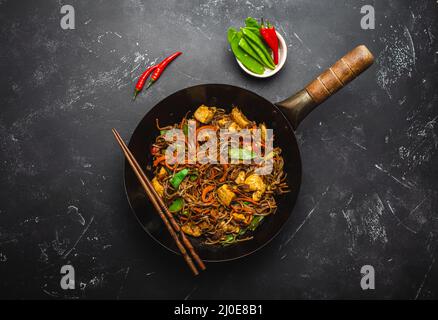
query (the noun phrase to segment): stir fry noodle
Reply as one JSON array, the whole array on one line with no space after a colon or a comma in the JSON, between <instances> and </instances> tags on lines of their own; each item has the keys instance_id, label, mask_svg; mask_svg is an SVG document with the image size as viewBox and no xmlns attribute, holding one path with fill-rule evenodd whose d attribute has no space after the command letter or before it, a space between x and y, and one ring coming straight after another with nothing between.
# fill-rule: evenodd
<instances>
[{"instance_id":1,"label":"stir fry noodle","mask_svg":"<svg viewBox=\"0 0 438 320\"><path fill-rule=\"evenodd\" d=\"M192 163L187 162L170 164L166 159L166 150L171 143L165 137L167 131L173 129L181 129L186 136L189 120L196 121L196 133L208 129L219 132L222 128L234 131L260 129L263 137L266 127L263 123L258 124L249 120L237 107L233 107L230 113L223 109L201 105L189 119L189 113L178 123L161 127L157 118L157 128L159 133L150 149L154 160L149 167L153 174L152 185L165 202L184 232L193 237L199 237L206 244L212 245L217 244L227 245L252 239L253 232L260 224L264 218L275 213L277 206L276 198L289 191L284 170L284 160L281 154L281 149L274 146L270 155L272 159L272 171L268 174L257 174L258 163L212 163L202 164L198 162ZM185 148L188 149L190 141L186 137ZM264 145L262 140L260 148L264 152ZM246 153L242 151L239 155L245 157ZM196 142L199 146L204 142Z\"/></svg>"}]
</instances>

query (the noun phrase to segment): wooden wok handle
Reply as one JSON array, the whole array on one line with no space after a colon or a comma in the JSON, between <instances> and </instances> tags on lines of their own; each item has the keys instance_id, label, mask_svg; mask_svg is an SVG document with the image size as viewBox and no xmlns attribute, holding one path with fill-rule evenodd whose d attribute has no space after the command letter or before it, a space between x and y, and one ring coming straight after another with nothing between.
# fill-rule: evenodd
<instances>
[{"instance_id":1,"label":"wooden wok handle","mask_svg":"<svg viewBox=\"0 0 438 320\"><path fill-rule=\"evenodd\" d=\"M290 97L276 104L287 117L295 129L304 118L317 106L358 76L370 66L374 60L372 53L363 45L359 45L340 59L333 65L312 81L302 90Z\"/></svg>"},{"instance_id":2,"label":"wooden wok handle","mask_svg":"<svg viewBox=\"0 0 438 320\"><path fill-rule=\"evenodd\" d=\"M355 78L373 64L374 58L370 51L363 45L359 45L336 62L334 65L327 69L320 75L306 86L305 89L315 103L319 104L325 100Z\"/></svg>"}]
</instances>

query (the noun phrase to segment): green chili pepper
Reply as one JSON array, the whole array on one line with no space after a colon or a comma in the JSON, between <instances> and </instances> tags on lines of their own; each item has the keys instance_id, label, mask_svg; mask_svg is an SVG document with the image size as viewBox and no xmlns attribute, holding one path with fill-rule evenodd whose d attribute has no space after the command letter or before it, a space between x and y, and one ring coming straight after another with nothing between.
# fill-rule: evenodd
<instances>
[{"instance_id":1,"label":"green chili pepper","mask_svg":"<svg viewBox=\"0 0 438 320\"><path fill-rule=\"evenodd\" d=\"M262 27L261 26L256 19L251 17L247 17L245 20L245 23L246 27L250 27L257 28L258 30Z\"/></svg>"},{"instance_id":2,"label":"green chili pepper","mask_svg":"<svg viewBox=\"0 0 438 320\"><path fill-rule=\"evenodd\" d=\"M258 55L252 48L248 42L243 36L239 41L238 45L247 53L253 58L259 62L259 63L264 64L262 60Z\"/></svg>"},{"instance_id":3,"label":"green chili pepper","mask_svg":"<svg viewBox=\"0 0 438 320\"><path fill-rule=\"evenodd\" d=\"M183 199L182 198L178 198L174 200L168 208L170 212L175 213L181 211L183 207L184 203Z\"/></svg>"},{"instance_id":4,"label":"green chili pepper","mask_svg":"<svg viewBox=\"0 0 438 320\"><path fill-rule=\"evenodd\" d=\"M190 171L186 168L174 174L172 178L171 177L170 182L175 189L178 189L179 186L189 172Z\"/></svg>"},{"instance_id":5,"label":"green chili pepper","mask_svg":"<svg viewBox=\"0 0 438 320\"><path fill-rule=\"evenodd\" d=\"M249 230L253 231L257 228L260 223L260 221L265 217L263 216L254 216L254 217L251 222L249 226L248 227Z\"/></svg>"},{"instance_id":6,"label":"green chili pepper","mask_svg":"<svg viewBox=\"0 0 438 320\"><path fill-rule=\"evenodd\" d=\"M242 37L242 33L238 32L233 28L228 28L228 40L231 46L232 51L238 60L248 69L253 72L257 74L263 74L265 69L264 70L264 66L254 59L248 54L239 47L239 42Z\"/></svg>"},{"instance_id":7,"label":"green chili pepper","mask_svg":"<svg viewBox=\"0 0 438 320\"><path fill-rule=\"evenodd\" d=\"M160 135L165 135L166 134L168 130L160 130Z\"/></svg>"},{"instance_id":8,"label":"green chili pepper","mask_svg":"<svg viewBox=\"0 0 438 320\"><path fill-rule=\"evenodd\" d=\"M254 152L247 149L237 148L230 148L229 153L231 159L244 160L250 160L254 159L255 155L255 153Z\"/></svg>"},{"instance_id":9,"label":"green chili pepper","mask_svg":"<svg viewBox=\"0 0 438 320\"><path fill-rule=\"evenodd\" d=\"M254 50L260 57L264 63L265 63L270 67L268 68L274 69L275 67L272 57L267 48L263 42L255 33L250 30L246 28L241 28L243 34L248 41L251 46Z\"/></svg>"}]
</instances>

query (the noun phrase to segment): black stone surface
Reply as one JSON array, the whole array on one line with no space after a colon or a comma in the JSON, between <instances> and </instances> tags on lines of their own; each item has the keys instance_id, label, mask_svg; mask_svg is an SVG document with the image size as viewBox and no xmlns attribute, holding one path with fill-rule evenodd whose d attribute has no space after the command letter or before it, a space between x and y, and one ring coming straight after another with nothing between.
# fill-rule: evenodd
<instances>
[{"instance_id":1,"label":"black stone surface","mask_svg":"<svg viewBox=\"0 0 438 320\"><path fill-rule=\"evenodd\" d=\"M438 297L438 266L436 262L438 229L437 108L438 52L437 1L256 1L72 1L22 1L0 0L0 148L0 297L5 298L300 298L386 298L429 299ZM115 126L126 139L145 113L162 98L184 87L202 83L228 83L248 88L276 102L292 94L353 47L365 43L376 56L376 62L366 73L320 107L305 120L297 131L303 160L303 183L297 206L282 233L264 249L249 257L233 262L208 265L208 271L194 279L181 258L163 249L144 233L129 210L123 187L123 159L110 130ZM288 42L288 59L284 69L272 79L258 80L246 76L239 68L228 48L225 30L230 26L241 26L246 16L270 18ZM131 100L135 80L145 67L176 50L184 52L149 92L141 94L133 104ZM76 273L76 290L65 291L60 288L60 267L66 264L74 265ZM62 4L73 4L76 15L76 30L63 30L60 26ZM360 268L366 264L374 266L376 273L376 290L362 291ZM375 5L376 30L362 30L360 8L366 4Z\"/></svg>"}]
</instances>

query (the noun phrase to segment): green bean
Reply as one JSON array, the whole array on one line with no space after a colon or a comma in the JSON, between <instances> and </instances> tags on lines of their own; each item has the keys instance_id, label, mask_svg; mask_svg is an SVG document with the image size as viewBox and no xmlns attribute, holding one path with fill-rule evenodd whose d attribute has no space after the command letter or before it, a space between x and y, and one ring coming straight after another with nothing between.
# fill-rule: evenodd
<instances>
[{"instance_id":1,"label":"green bean","mask_svg":"<svg viewBox=\"0 0 438 320\"><path fill-rule=\"evenodd\" d=\"M264 62L266 61L266 64L272 69L276 68L275 67L272 57L262 40L253 32L250 30L246 28L241 28L243 34L253 48Z\"/></svg>"},{"instance_id":2,"label":"green bean","mask_svg":"<svg viewBox=\"0 0 438 320\"><path fill-rule=\"evenodd\" d=\"M248 69L253 72L257 74L263 74L265 69L264 70L264 66L254 59L239 47L239 42L242 37L242 33L238 32L233 28L229 28L227 36L233 52L237 59Z\"/></svg>"},{"instance_id":3,"label":"green bean","mask_svg":"<svg viewBox=\"0 0 438 320\"><path fill-rule=\"evenodd\" d=\"M252 57L259 62L259 63L264 64L260 57L257 54L252 48L249 44L247 40L243 37L239 40L239 43L238 43L240 47L241 48Z\"/></svg>"}]
</instances>

